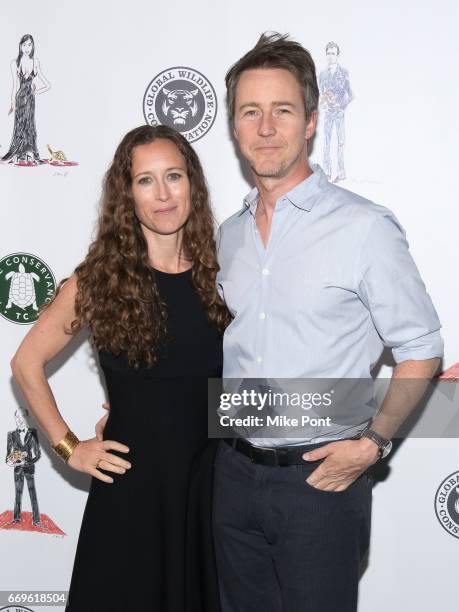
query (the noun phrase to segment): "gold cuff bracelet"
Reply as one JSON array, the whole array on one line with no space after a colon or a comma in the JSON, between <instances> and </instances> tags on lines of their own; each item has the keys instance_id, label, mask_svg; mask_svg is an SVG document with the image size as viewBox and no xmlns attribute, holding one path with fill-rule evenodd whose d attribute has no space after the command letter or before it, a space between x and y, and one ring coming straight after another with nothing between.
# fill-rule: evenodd
<instances>
[{"instance_id":1,"label":"gold cuff bracelet","mask_svg":"<svg viewBox=\"0 0 459 612\"><path fill-rule=\"evenodd\" d=\"M56 446L52 446L52 449L67 463L69 458L73 451L80 441L79 440L74 433L68 430L64 437Z\"/></svg>"}]
</instances>

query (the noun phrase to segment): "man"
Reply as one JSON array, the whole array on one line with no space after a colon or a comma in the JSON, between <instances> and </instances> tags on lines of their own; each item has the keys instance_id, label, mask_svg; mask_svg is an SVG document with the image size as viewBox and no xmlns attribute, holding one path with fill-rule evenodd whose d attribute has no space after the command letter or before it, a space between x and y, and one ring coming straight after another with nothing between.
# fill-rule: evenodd
<instances>
[{"instance_id":1,"label":"man","mask_svg":"<svg viewBox=\"0 0 459 612\"><path fill-rule=\"evenodd\" d=\"M41 453L36 429L26 427L26 418L28 415L28 410L24 408L15 409L16 430L9 431L7 435L7 448L6 463L14 468L15 499L14 514L11 524L21 523L21 509L24 484L24 478L26 479L32 507L32 521L34 526L41 526L39 509L38 504L34 480L35 468L35 463L40 459Z\"/></svg>"},{"instance_id":2,"label":"man","mask_svg":"<svg viewBox=\"0 0 459 612\"><path fill-rule=\"evenodd\" d=\"M319 94L314 63L308 51L287 36L262 35L255 47L239 60L226 75L228 108L237 142L252 171L255 187L244 200L243 208L222 224L219 233L219 287L234 318L224 334L224 379L315 379L338 378L371 379L370 371L380 357L384 345L391 347L396 363L392 379L431 379L444 352L439 320L408 249L403 229L391 211L330 183L321 168L308 165L308 144L316 128ZM259 438L220 440L215 467L214 508L214 534L223 612L350 612L356 610L359 564L369 545L372 486L368 468L390 450L390 440L403 416L414 408L419 395L407 393L401 406L389 398L371 424L359 422L330 436L307 434L304 439L271 439L268 444Z\"/></svg>"},{"instance_id":3,"label":"man","mask_svg":"<svg viewBox=\"0 0 459 612\"><path fill-rule=\"evenodd\" d=\"M337 174L335 182L345 179L344 158L345 131L344 126L344 111L353 98L350 84L348 71L338 63L338 57L340 53L339 46L332 41L326 44L326 56L329 68L320 72L319 78L320 102L325 111L324 122L324 149L323 158L324 170L328 178L331 179L332 167L330 152L330 147L333 129L335 126L337 138Z\"/></svg>"}]
</instances>

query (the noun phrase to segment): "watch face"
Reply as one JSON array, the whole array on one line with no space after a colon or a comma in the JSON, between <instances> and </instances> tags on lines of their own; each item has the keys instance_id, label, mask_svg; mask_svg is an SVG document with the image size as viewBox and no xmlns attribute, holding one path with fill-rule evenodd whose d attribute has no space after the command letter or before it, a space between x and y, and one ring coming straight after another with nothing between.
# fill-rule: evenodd
<instances>
[{"instance_id":1,"label":"watch face","mask_svg":"<svg viewBox=\"0 0 459 612\"><path fill-rule=\"evenodd\" d=\"M382 446L381 458L385 458L390 452L393 444L392 441L389 441L383 448Z\"/></svg>"}]
</instances>

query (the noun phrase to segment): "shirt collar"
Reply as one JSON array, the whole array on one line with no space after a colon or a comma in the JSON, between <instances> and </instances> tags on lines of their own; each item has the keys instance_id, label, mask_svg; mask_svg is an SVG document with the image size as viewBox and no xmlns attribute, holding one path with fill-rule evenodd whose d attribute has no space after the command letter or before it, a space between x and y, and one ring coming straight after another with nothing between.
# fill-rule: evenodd
<instances>
[{"instance_id":1,"label":"shirt collar","mask_svg":"<svg viewBox=\"0 0 459 612\"><path fill-rule=\"evenodd\" d=\"M291 190L279 198L276 203L276 210L279 210L289 203L301 209L310 212L317 200L319 194L328 183L328 179L322 169L318 164L311 164L312 174L297 185ZM254 187L247 195L244 199L245 209L249 209L254 217L258 201L259 195L257 187Z\"/></svg>"}]
</instances>

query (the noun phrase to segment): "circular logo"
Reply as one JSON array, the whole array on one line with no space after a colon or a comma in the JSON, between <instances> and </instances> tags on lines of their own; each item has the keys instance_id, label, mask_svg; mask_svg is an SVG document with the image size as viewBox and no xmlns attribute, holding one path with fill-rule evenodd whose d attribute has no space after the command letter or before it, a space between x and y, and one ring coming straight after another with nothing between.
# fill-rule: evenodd
<instances>
[{"instance_id":1,"label":"circular logo","mask_svg":"<svg viewBox=\"0 0 459 612\"><path fill-rule=\"evenodd\" d=\"M33 612L33 610L29 608L24 607L20 605L15 604L15 605L0 608L0 612Z\"/></svg>"},{"instance_id":2,"label":"circular logo","mask_svg":"<svg viewBox=\"0 0 459 612\"><path fill-rule=\"evenodd\" d=\"M19 324L30 324L36 321L39 307L44 303L50 301L55 293L56 283L54 276L48 265L40 258L32 254L19 252L5 256L0 261L0 315L12 322Z\"/></svg>"},{"instance_id":3,"label":"circular logo","mask_svg":"<svg viewBox=\"0 0 459 612\"><path fill-rule=\"evenodd\" d=\"M180 132L190 142L200 139L208 132L214 123L217 112L217 99L214 88L205 76L198 71L187 67L174 67L165 70L154 77L148 86L143 99L143 106L144 116L147 124L154 126L161 124L169 126Z\"/></svg>"},{"instance_id":4,"label":"circular logo","mask_svg":"<svg viewBox=\"0 0 459 612\"><path fill-rule=\"evenodd\" d=\"M447 532L454 537L459 538L459 471L456 471L444 479L437 490L435 497L435 509L437 517L440 523Z\"/></svg>"}]
</instances>

